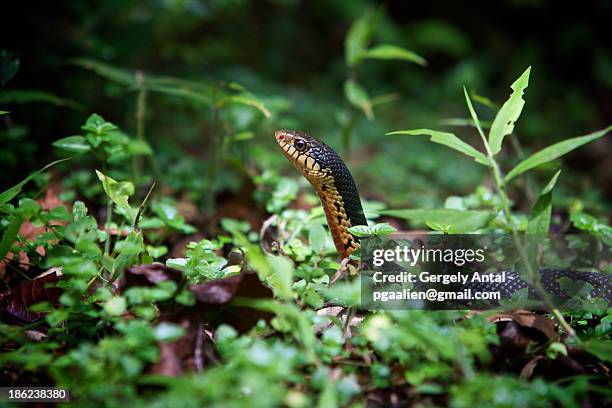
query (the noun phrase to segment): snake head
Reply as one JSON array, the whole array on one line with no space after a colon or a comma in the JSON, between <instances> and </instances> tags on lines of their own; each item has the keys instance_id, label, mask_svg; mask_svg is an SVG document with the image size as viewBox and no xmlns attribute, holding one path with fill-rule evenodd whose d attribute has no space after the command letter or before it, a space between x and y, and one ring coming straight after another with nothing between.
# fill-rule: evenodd
<instances>
[{"instance_id":1,"label":"snake head","mask_svg":"<svg viewBox=\"0 0 612 408\"><path fill-rule=\"evenodd\" d=\"M313 185L317 186L321 182L321 178L327 176L327 171L323 168L325 163L323 163L321 154L323 147L327 147L323 143L310 136L303 132L288 130L279 130L275 132L276 140L284 155Z\"/></svg>"}]
</instances>

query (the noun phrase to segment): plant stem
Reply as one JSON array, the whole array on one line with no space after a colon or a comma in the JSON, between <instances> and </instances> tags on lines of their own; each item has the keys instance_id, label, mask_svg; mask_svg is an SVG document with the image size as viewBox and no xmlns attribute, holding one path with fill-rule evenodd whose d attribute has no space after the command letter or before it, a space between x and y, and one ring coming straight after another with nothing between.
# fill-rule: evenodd
<instances>
[{"instance_id":1,"label":"plant stem","mask_svg":"<svg viewBox=\"0 0 612 408\"><path fill-rule=\"evenodd\" d=\"M505 191L505 187L499 166L492 155L486 139L481 133L485 146L492 171L497 191L502 201L502 205L506 220L511 229L514 244L517 249L522 262L527 272L530 282L535 288L541 298L563 328L570 337L575 337L576 333L564 318L560 311L554 306L548 294L541 286L539 279L536 279L536 275L517 230L512 220L510 209L510 201Z\"/></svg>"},{"instance_id":2,"label":"plant stem","mask_svg":"<svg viewBox=\"0 0 612 408\"><path fill-rule=\"evenodd\" d=\"M218 168L218 155L217 149L220 149L218 137L217 126L219 112L218 112L216 96L218 91L214 88L212 97L210 131L210 141L209 164L207 176L208 186L207 184L206 205L206 209L210 212L212 212L214 204L214 193L215 191L214 186Z\"/></svg>"},{"instance_id":3,"label":"plant stem","mask_svg":"<svg viewBox=\"0 0 612 408\"><path fill-rule=\"evenodd\" d=\"M112 216L113 204L112 200L109 199L107 203L106 212L105 228L107 235L104 248L104 254L108 256L110 249L111 234L110 233L110 225L112 221Z\"/></svg>"},{"instance_id":4,"label":"plant stem","mask_svg":"<svg viewBox=\"0 0 612 408\"><path fill-rule=\"evenodd\" d=\"M145 135L146 101L147 103L147 89L145 85L145 77L141 70L136 72L136 80L139 86L138 91L136 117L136 122L137 126L136 133L137 139L142 142L148 144ZM159 180L159 172L154 155L149 155L149 160L154 174L155 180ZM140 175L140 169L141 165L139 156L135 156L133 160L134 166L134 176L136 181Z\"/></svg>"}]
</instances>

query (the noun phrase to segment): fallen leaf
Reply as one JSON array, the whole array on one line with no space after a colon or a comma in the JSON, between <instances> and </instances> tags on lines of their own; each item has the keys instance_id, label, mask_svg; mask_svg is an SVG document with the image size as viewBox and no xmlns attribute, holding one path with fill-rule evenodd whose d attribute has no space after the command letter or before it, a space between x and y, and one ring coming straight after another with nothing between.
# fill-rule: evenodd
<instances>
[{"instance_id":1,"label":"fallen leaf","mask_svg":"<svg viewBox=\"0 0 612 408\"><path fill-rule=\"evenodd\" d=\"M498 313L488 319L492 322L513 321L523 327L533 329L542 334L548 339L555 337L557 334L554 324L552 320L541 315L522 309L519 309L508 312Z\"/></svg>"},{"instance_id":2,"label":"fallen leaf","mask_svg":"<svg viewBox=\"0 0 612 408\"><path fill-rule=\"evenodd\" d=\"M56 272L43 275L32 280L26 280L9 285L8 290L0 294L0 313L28 322L31 322L42 317L44 313L33 312L28 309L33 305L45 301L57 306L61 290L54 286L62 277Z\"/></svg>"},{"instance_id":3,"label":"fallen leaf","mask_svg":"<svg viewBox=\"0 0 612 408\"><path fill-rule=\"evenodd\" d=\"M530 378L533 374L534 370L540 361L546 359L542 356L536 356L527 362L520 372L520 378L526 379Z\"/></svg>"},{"instance_id":4,"label":"fallen leaf","mask_svg":"<svg viewBox=\"0 0 612 408\"><path fill-rule=\"evenodd\" d=\"M160 263L156 263L152 264L147 264L137 265L127 268L118 281L116 285L120 293L133 286L141 286L146 287L153 286L159 282L170 280L176 282L179 287L183 285L186 279L180 271L167 267Z\"/></svg>"},{"instance_id":5,"label":"fallen leaf","mask_svg":"<svg viewBox=\"0 0 612 408\"><path fill-rule=\"evenodd\" d=\"M509 321L504 326L502 330L499 334L500 342L499 347L497 352L497 356L506 359L513 359L522 356L526 351L531 339L523 333L520 327L513 321Z\"/></svg>"}]
</instances>

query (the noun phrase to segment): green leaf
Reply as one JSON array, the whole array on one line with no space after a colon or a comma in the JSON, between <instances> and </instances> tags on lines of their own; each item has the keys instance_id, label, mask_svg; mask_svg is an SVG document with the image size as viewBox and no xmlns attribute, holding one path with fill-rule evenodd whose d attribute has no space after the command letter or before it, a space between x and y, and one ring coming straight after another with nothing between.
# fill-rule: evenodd
<instances>
[{"instance_id":1,"label":"green leaf","mask_svg":"<svg viewBox=\"0 0 612 408\"><path fill-rule=\"evenodd\" d=\"M601 339L601 340L592 339L585 342L585 348L590 354L594 355L600 359L608 362L612 362L612 341L608 340Z\"/></svg>"},{"instance_id":2,"label":"green leaf","mask_svg":"<svg viewBox=\"0 0 612 408\"><path fill-rule=\"evenodd\" d=\"M402 210L388 210L380 211L380 214L405 219L418 224L425 224L445 226L443 229L453 233L465 233L472 232L487 225L494 215L491 212L482 210L464 210L442 209L406 209Z\"/></svg>"},{"instance_id":3,"label":"green leaf","mask_svg":"<svg viewBox=\"0 0 612 408\"><path fill-rule=\"evenodd\" d=\"M112 123L105 120L104 118L97 114L93 114L87 119L86 124L81 128L84 130L93 133L97 135L101 135L117 130L117 126Z\"/></svg>"},{"instance_id":4,"label":"green leaf","mask_svg":"<svg viewBox=\"0 0 612 408\"><path fill-rule=\"evenodd\" d=\"M348 229L349 232L353 235L357 237L364 237L372 235L372 231L368 226L364 225L356 225L358 226L353 226Z\"/></svg>"},{"instance_id":5,"label":"green leaf","mask_svg":"<svg viewBox=\"0 0 612 408\"><path fill-rule=\"evenodd\" d=\"M567 139L547 147L535 153L520 163L506 175L504 181L507 182L519 175L533 168L556 159L577 148L590 142L598 139L602 137L612 130L612 126L608 126L607 128L594 132L590 134L573 138Z\"/></svg>"},{"instance_id":6,"label":"green leaf","mask_svg":"<svg viewBox=\"0 0 612 408\"><path fill-rule=\"evenodd\" d=\"M560 355L567 356L568 354L567 349L563 343L557 342L552 342L548 347L546 351L547 356L551 359L556 359L558 355Z\"/></svg>"},{"instance_id":7,"label":"green leaf","mask_svg":"<svg viewBox=\"0 0 612 408\"><path fill-rule=\"evenodd\" d=\"M40 173L43 172L53 166L64 161L69 160L69 158L65 158L50 163L45 166L41 169L31 174L17 184L4 191L0 195L0 206L4 205L21 192L24 185L34 177Z\"/></svg>"},{"instance_id":8,"label":"green leaf","mask_svg":"<svg viewBox=\"0 0 612 408\"><path fill-rule=\"evenodd\" d=\"M76 110L81 110L84 108L80 104L72 100L64 98L48 92L34 89L23 89L17 90L3 91L0 95L0 103L5 104L14 103L18 104L37 103L47 103L58 106L66 106Z\"/></svg>"},{"instance_id":9,"label":"green leaf","mask_svg":"<svg viewBox=\"0 0 612 408\"><path fill-rule=\"evenodd\" d=\"M369 120L373 119L374 116L372 108L372 103L368 94L366 90L360 85L355 81L351 79L344 82L344 89L345 95L348 101L354 106L359 109L361 109Z\"/></svg>"},{"instance_id":10,"label":"green leaf","mask_svg":"<svg viewBox=\"0 0 612 408\"><path fill-rule=\"evenodd\" d=\"M74 202L72 210L73 220L75 222L83 218L87 215L88 210L85 204L81 201L76 201Z\"/></svg>"},{"instance_id":11,"label":"green leaf","mask_svg":"<svg viewBox=\"0 0 612 408\"><path fill-rule=\"evenodd\" d=\"M41 208L40 204L36 201L32 199L28 198L24 198L19 200L19 206L15 211L20 214L24 219L29 219L36 214L40 212ZM56 208L61 208L60 206Z\"/></svg>"},{"instance_id":12,"label":"green leaf","mask_svg":"<svg viewBox=\"0 0 612 408\"><path fill-rule=\"evenodd\" d=\"M431 141L449 147L473 158L478 163L488 166L489 162L486 156L481 152L477 150L451 133L431 130L427 129L417 129L413 130L406 130L387 133L387 135L427 135L431 136Z\"/></svg>"},{"instance_id":13,"label":"green leaf","mask_svg":"<svg viewBox=\"0 0 612 408\"><path fill-rule=\"evenodd\" d=\"M381 44L364 51L358 55L358 59L362 58L384 60L403 60L410 61L422 66L428 65L425 59L412 51L399 46L387 44Z\"/></svg>"},{"instance_id":14,"label":"green leaf","mask_svg":"<svg viewBox=\"0 0 612 408\"><path fill-rule=\"evenodd\" d=\"M531 67L528 67L524 72L511 86L513 92L508 99L499 110L492 124L489 134L489 145L491 150L491 154L496 155L501 149L502 143L505 136L511 134L514 128L514 124L519 118L525 103L523 96L524 91L528 86L529 78Z\"/></svg>"},{"instance_id":15,"label":"green leaf","mask_svg":"<svg viewBox=\"0 0 612 408\"><path fill-rule=\"evenodd\" d=\"M333 244L330 245L331 241L329 237L329 233L327 231L322 225L317 223L313 223L309 229L309 233L308 240L311 248L314 253L320 254L330 248Z\"/></svg>"},{"instance_id":16,"label":"green leaf","mask_svg":"<svg viewBox=\"0 0 612 408\"><path fill-rule=\"evenodd\" d=\"M336 387L334 381L325 381L323 390L321 393L317 402L317 408L334 408L339 406L337 392Z\"/></svg>"},{"instance_id":17,"label":"green leaf","mask_svg":"<svg viewBox=\"0 0 612 408\"><path fill-rule=\"evenodd\" d=\"M184 333L184 329L180 326L176 324L165 322L161 322L163 323L158 324L153 331L156 340L163 342L171 342L177 340L182 337Z\"/></svg>"},{"instance_id":18,"label":"green leaf","mask_svg":"<svg viewBox=\"0 0 612 408\"><path fill-rule=\"evenodd\" d=\"M161 257L168 253L168 248L165 246L157 246L147 245L146 248L147 252L151 257L156 259Z\"/></svg>"},{"instance_id":19,"label":"green leaf","mask_svg":"<svg viewBox=\"0 0 612 408\"><path fill-rule=\"evenodd\" d=\"M137 83L135 75L128 71L122 69L116 68L104 63L93 60L85 59L74 59L72 62L76 65L92 71L105 78L120 84L136 87Z\"/></svg>"},{"instance_id":20,"label":"green leaf","mask_svg":"<svg viewBox=\"0 0 612 408\"><path fill-rule=\"evenodd\" d=\"M149 156L153 154L153 150L147 142L143 140L134 139L130 139L126 147L126 152L132 155L149 155Z\"/></svg>"},{"instance_id":21,"label":"green leaf","mask_svg":"<svg viewBox=\"0 0 612 408\"><path fill-rule=\"evenodd\" d=\"M188 260L185 258L170 258L166 260L166 266L169 268L173 268L181 270L183 270L187 265Z\"/></svg>"},{"instance_id":22,"label":"green leaf","mask_svg":"<svg viewBox=\"0 0 612 408\"><path fill-rule=\"evenodd\" d=\"M254 132L250 131L243 131L237 133L233 135L229 138L231 141L241 141L253 139L255 136Z\"/></svg>"},{"instance_id":23,"label":"green leaf","mask_svg":"<svg viewBox=\"0 0 612 408\"><path fill-rule=\"evenodd\" d=\"M179 85L180 80L176 80L176 84L163 85L154 83L153 84L150 78L147 82L146 89L152 92L184 98L194 102L203 103L209 106L212 106L213 102L212 94L213 92L209 90L205 91L200 90L199 84L196 84L185 81L186 85Z\"/></svg>"},{"instance_id":24,"label":"green leaf","mask_svg":"<svg viewBox=\"0 0 612 408\"><path fill-rule=\"evenodd\" d=\"M268 119L271 115L270 111L266 108L262 102L251 96L247 95L236 95L228 98L231 102L244 105L253 107L257 109L263 113Z\"/></svg>"},{"instance_id":25,"label":"green leaf","mask_svg":"<svg viewBox=\"0 0 612 408\"><path fill-rule=\"evenodd\" d=\"M552 190L561 172L559 169L551 179L547 185L542 191L539 196L531 211L526 230L527 234L543 235L548 233L551 218L552 206Z\"/></svg>"},{"instance_id":26,"label":"green leaf","mask_svg":"<svg viewBox=\"0 0 612 408\"><path fill-rule=\"evenodd\" d=\"M366 48L371 39L379 17L381 12L374 13L372 10L367 10L363 15L353 22L347 33L345 40L345 61L348 66L355 66L360 60L360 56Z\"/></svg>"},{"instance_id":27,"label":"green leaf","mask_svg":"<svg viewBox=\"0 0 612 408\"><path fill-rule=\"evenodd\" d=\"M281 298L286 299L291 299L293 296L292 290L293 278L293 263L288 258L279 256L267 256L266 258L271 270L271 274L269 279L276 295Z\"/></svg>"},{"instance_id":28,"label":"green leaf","mask_svg":"<svg viewBox=\"0 0 612 408\"><path fill-rule=\"evenodd\" d=\"M609 227L607 223L599 220L591 215L576 209L572 209L570 212L570 220L573 226L581 230L586 231L590 233L597 234L610 234L611 227Z\"/></svg>"},{"instance_id":29,"label":"green leaf","mask_svg":"<svg viewBox=\"0 0 612 408\"><path fill-rule=\"evenodd\" d=\"M67 226L64 233L64 239L75 244L76 244L82 241L89 241L94 242L98 236L98 225L96 220L91 216L84 216L75 221Z\"/></svg>"},{"instance_id":30,"label":"green leaf","mask_svg":"<svg viewBox=\"0 0 612 408\"><path fill-rule=\"evenodd\" d=\"M325 298L333 302L333 303L348 306L358 306L361 302L361 284L359 279L355 279L349 282L338 282L332 286L324 290Z\"/></svg>"},{"instance_id":31,"label":"green leaf","mask_svg":"<svg viewBox=\"0 0 612 408\"><path fill-rule=\"evenodd\" d=\"M109 198L121 209L127 217L129 222L132 223L135 217L135 212L129 204L128 201L128 197L134 193L134 185L130 182L119 182L104 174L97 170L96 173L102 184L104 190Z\"/></svg>"},{"instance_id":32,"label":"green leaf","mask_svg":"<svg viewBox=\"0 0 612 408\"><path fill-rule=\"evenodd\" d=\"M485 146L487 145L486 139L484 135L484 133L482 129L481 123L473 107L471 100L465 87L463 87L464 94L467 106L473 121L482 139Z\"/></svg>"},{"instance_id":33,"label":"green leaf","mask_svg":"<svg viewBox=\"0 0 612 408\"><path fill-rule=\"evenodd\" d=\"M7 111L0 110L0 115L2 115L10 113L11 112Z\"/></svg>"},{"instance_id":34,"label":"green leaf","mask_svg":"<svg viewBox=\"0 0 612 408\"><path fill-rule=\"evenodd\" d=\"M24 220L21 215L14 215L8 226L5 231L0 242L0 260L3 260L6 256L16 238L20 228Z\"/></svg>"},{"instance_id":35,"label":"green leaf","mask_svg":"<svg viewBox=\"0 0 612 408\"><path fill-rule=\"evenodd\" d=\"M60 139L52 143L53 146L66 151L77 153L82 153L86 152L90 150L90 146L87 141L85 137L76 135L78 136L71 136Z\"/></svg>"},{"instance_id":36,"label":"green leaf","mask_svg":"<svg viewBox=\"0 0 612 408\"><path fill-rule=\"evenodd\" d=\"M594 289L593 285L585 281L578 279L574 279L566 277L562 277L557 280L560 288L563 293L570 297L575 298L586 298Z\"/></svg>"},{"instance_id":37,"label":"green leaf","mask_svg":"<svg viewBox=\"0 0 612 408\"><path fill-rule=\"evenodd\" d=\"M397 232L397 229L387 223L378 223L371 227L371 231L373 235L387 235L392 233Z\"/></svg>"},{"instance_id":38,"label":"green leaf","mask_svg":"<svg viewBox=\"0 0 612 408\"><path fill-rule=\"evenodd\" d=\"M115 296L108 300L104 305L104 309L109 315L114 316L119 316L125 312L127 305L126 298L121 296Z\"/></svg>"}]
</instances>

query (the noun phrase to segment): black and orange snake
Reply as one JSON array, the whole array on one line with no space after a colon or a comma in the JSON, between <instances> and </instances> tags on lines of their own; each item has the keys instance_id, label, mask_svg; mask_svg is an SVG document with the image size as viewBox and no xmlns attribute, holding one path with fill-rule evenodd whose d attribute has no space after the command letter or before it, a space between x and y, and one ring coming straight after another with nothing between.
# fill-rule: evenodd
<instances>
[{"instance_id":1,"label":"black and orange snake","mask_svg":"<svg viewBox=\"0 0 612 408\"><path fill-rule=\"evenodd\" d=\"M367 221L363 211L359 194L354 180L349 170L338 153L324 143L303 132L288 130L277 130L275 134L276 141L286 157L314 188L320 198L337 251L342 259L347 258L359 245L358 239L349 232L350 226L367 225ZM604 273L584 272L569 270L544 270L548 273L541 273L541 283L545 290L552 294L563 295L557 278L565 277L590 283L594 287L592 295L602 297L607 300L609 304L612 299L612 275ZM490 284L489 289L500 290L504 297L510 297L514 291L526 285L515 272L510 272L512 277L509 281L496 285Z\"/></svg>"}]
</instances>

